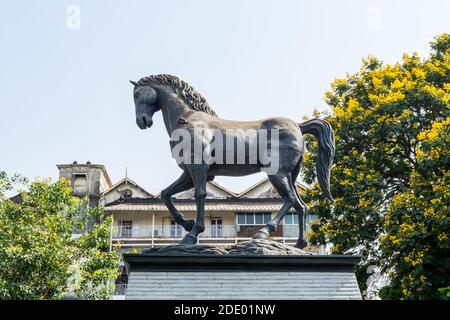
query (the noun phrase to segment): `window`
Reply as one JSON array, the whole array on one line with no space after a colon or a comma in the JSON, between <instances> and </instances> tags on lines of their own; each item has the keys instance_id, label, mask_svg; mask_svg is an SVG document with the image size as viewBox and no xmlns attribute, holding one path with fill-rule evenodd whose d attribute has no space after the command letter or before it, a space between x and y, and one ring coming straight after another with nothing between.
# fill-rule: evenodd
<instances>
[{"instance_id":1,"label":"window","mask_svg":"<svg viewBox=\"0 0 450 320\"><path fill-rule=\"evenodd\" d=\"M284 224L289 225L298 225L298 217L297 213L288 212L285 217L284 220L285 218Z\"/></svg>"},{"instance_id":2,"label":"window","mask_svg":"<svg viewBox=\"0 0 450 320\"><path fill-rule=\"evenodd\" d=\"M245 214L246 216L246 224L255 224L255 213L247 213Z\"/></svg>"},{"instance_id":3,"label":"window","mask_svg":"<svg viewBox=\"0 0 450 320\"><path fill-rule=\"evenodd\" d=\"M263 225L267 223L271 220L271 213L269 212L250 212L248 213L237 213L237 224L240 225Z\"/></svg>"},{"instance_id":4,"label":"window","mask_svg":"<svg viewBox=\"0 0 450 320\"><path fill-rule=\"evenodd\" d=\"M122 198L127 199L131 198L133 195L133 193L131 189L126 189L118 192L120 193Z\"/></svg>"},{"instance_id":5,"label":"window","mask_svg":"<svg viewBox=\"0 0 450 320\"><path fill-rule=\"evenodd\" d=\"M222 237L222 219L220 218L215 218L211 219L211 237Z\"/></svg>"},{"instance_id":6,"label":"window","mask_svg":"<svg viewBox=\"0 0 450 320\"><path fill-rule=\"evenodd\" d=\"M86 186L87 176L86 174L74 174L74 187L84 187Z\"/></svg>"},{"instance_id":7,"label":"window","mask_svg":"<svg viewBox=\"0 0 450 320\"><path fill-rule=\"evenodd\" d=\"M170 237L174 238L178 238L182 236L181 235L182 229L181 231L181 226L176 223L175 220L171 219L170 224L171 222L170 233Z\"/></svg>"},{"instance_id":8,"label":"window","mask_svg":"<svg viewBox=\"0 0 450 320\"><path fill-rule=\"evenodd\" d=\"M73 187L74 193L78 194L82 194L87 193L87 174L74 174L73 181Z\"/></svg>"},{"instance_id":9,"label":"window","mask_svg":"<svg viewBox=\"0 0 450 320\"><path fill-rule=\"evenodd\" d=\"M130 220L119 220L119 228L120 236L124 238L128 238L132 237L132 221Z\"/></svg>"},{"instance_id":10,"label":"window","mask_svg":"<svg viewBox=\"0 0 450 320\"><path fill-rule=\"evenodd\" d=\"M256 214L255 217L255 224L264 224L264 215L260 214Z\"/></svg>"}]
</instances>

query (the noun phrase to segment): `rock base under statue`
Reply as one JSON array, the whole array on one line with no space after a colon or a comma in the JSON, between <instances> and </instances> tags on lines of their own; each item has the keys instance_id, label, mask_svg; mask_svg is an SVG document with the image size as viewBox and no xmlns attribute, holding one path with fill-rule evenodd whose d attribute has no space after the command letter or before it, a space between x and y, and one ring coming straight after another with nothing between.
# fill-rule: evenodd
<instances>
[{"instance_id":1,"label":"rock base under statue","mask_svg":"<svg viewBox=\"0 0 450 320\"><path fill-rule=\"evenodd\" d=\"M355 275L355 266L361 261L359 256L313 255L303 250L268 240L254 240L230 246L195 245L197 246L177 245L151 249L141 254L123 254L129 277L126 295L126 299L209 300L220 300L313 299L361 299Z\"/></svg>"}]
</instances>

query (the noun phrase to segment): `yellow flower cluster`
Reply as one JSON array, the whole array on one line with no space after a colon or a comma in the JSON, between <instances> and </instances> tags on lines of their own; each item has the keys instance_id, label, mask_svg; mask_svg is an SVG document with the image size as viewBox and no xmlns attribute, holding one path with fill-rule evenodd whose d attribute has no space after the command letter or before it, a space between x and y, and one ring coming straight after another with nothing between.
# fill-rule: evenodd
<instances>
[{"instance_id":1,"label":"yellow flower cluster","mask_svg":"<svg viewBox=\"0 0 450 320\"><path fill-rule=\"evenodd\" d=\"M333 90L337 90L344 87L348 85L348 79L344 78L345 79L336 78L331 84L331 86Z\"/></svg>"},{"instance_id":2,"label":"yellow flower cluster","mask_svg":"<svg viewBox=\"0 0 450 320\"><path fill-rule=\"evenodd\" d=\"M409 118L412 114L413 113L412 110L408 109L404 109L406 110L403 110L401 114L396 118L399 120L405 119Z\"/></svg>"},{"instance_id":3,"label":"yellow flower cluster","mask_svg":"<svg viewBox=\"0 0 450 320\"><path fill-rule=\"evenodd\" d=\"M400 244L401 240L395 236L389 236L388 240L389 239L394 245L396 245Z\"/></svg>"},{"instance_id":4,"label":"yellow flower cluster","mask_svg":"<svg viewBox=\"0 0 450 320\"><path fill-rule=\"evenodd\" d=\"M405 65L416 65L420 63L420 59L417 52L415 52L410 56L409 54L405 53L403 55L403 61Z\"/></svg>"},{"instance_id":5,"label":"yellow flower cluster","mask_svg":"<svg viewBox=\"0 0 450 320\"><path fill-rule=\"evenodd\" d=\"M418 68L413 68L411 72L416 79L425 78L427 73L422 70Z\"/></svg>"},{"instance_id":6,"label":"yellow flower cluster","mask_svg":"<svg viewBox=\"0 0 450 320\"><path fill-rule=\"evenodd\" d=\"M343 108L339 107L334 107L333 110L334 114L339 117L344 117L345 113Z\"/></svg>"},{"instance_id":7,"label":"yellow flower cluster","mask_svg":"<svg viewBox=\"0 0 450 320\"><path fill-rule=\"evenodd\" d=\"M377 99L378 103L383 104L390 104L398 102L405 99L405 94L399 91L391 91L390 93L378 95Z\"/></svg>"},{"instance_id":8,"label":"yellow flower cluster","mask_svg":"<svg viewBox=\"0 0 450 320\"><path fill-rule=\"evenodd\" d=\"M357 108L358 110L359 104L359 103L356 99L352 98L350 98L348 102L347 112L348 110L349 114L352 114Z\"/></svg>"},{"instance_id":9,"label":"yellow flower cluster","mask_svg":"<svg viewBox=\"0 0 450 320\"><path fill-rule=\"evenodd\" d=\"M350 98L347 103L343 106L334 106L333 109L334 114L339 117L352 118L354 119L352 120L360 120L364 118L369 116L371 112L371 110L363 108L357 100L353 98Z\"/></svg>"},{"instance_id":10,"label":"yellow flower cluster","mask_svg":"<svg viewBox=\"0 0 450 320\"><path fill-rule=\"evenodd\" d=\"M310 152L306 152L304 155L303 162L307 163L308 162L310 161L312 157Z\"/></svg>"},{"instance_id":11,"label":"yellow flower cluster","mask_svg":"<svg viewBox=\"0 0 450 320\"><path fill-rule=\"evenodd\" d=\"M434 205L441 203L441 199L439 198L434 198L433 200L432 198L430 202Z\"/></svg>"},{"instance_id":12,"label":"yellow flower cluster","mask_svg":"<svg viewBox=\"0 0 450 320\"><path fill-rule=\"evenodd\" d=\"M434 86L428 84L423 86L422 85L421 89L429 94L435 98L440 100L444 102L445 103L449 101L450 99L450 92L447 90L441 88L437 88Z\"/></svg>"},{"instance_id":13,"label":"yellow flower cluster","mask_svg":"<svg viewBox=\"0 0 450 320\"><path fill-rule=\"evenodd\" d=\"M345 180L341 180L339 183L343 186L347 186L348 185L353 186L355 185L354 181Z\"/></svg>"},{"instance_id":14,"label":"yellow flower cluster","mask_svg":"<svg viewBox=\"0 0 450 320\"><path fill-rule=\"evenodd\" d=\"M439 121L434 122L432 125L431 129L424 131L420 132L418 136L418 140L427 140L431 142L436 140L446 127L450 126L450 117L448 117L443 121L439 122Z\"/></svg>"},{"instance_id":15,"label":"yellow flower cluster","mask_svg":"<svg viewBox=\"0 0 450 320\"><path fill-rule=\"evenodd\" d=\"M420 264L423 262L423 258L425 254L425 250L418 250L414 249L412 252L403 258L404 262L411 264L413 266L415 266Z\"/></svg>"},{"instance_id":16,"label":"yellow flower cluster","mask_svg":"<svg viewBox=\"0 0 450 320\"><path fill-rule=\"evenodd\" d=\"M425 65L426 68L430 71L434 73L438 74L442 76L445 76L446 68L448 71L448 67L445 62L443 64L441 61L437 60L433 62L427 62ZM447 60L448 59L448 55L446 55ZM447 63L448 65L448 60Z\"/></svg>"},{"instance_id":17,"label":"yellow flower cluster","mask_svg":"<svg viewBox=\"0 0 450 320\"><path fill-rule=\"evenodd\" d=\"M317 188L313 188L309 190L310 195L313 196L317 196L315 195L319 194L319 189Z\"/></svg>"},{"instance_id":18,"label":"yellow flower cluster","mask_svg":"<svg viewBox=\"0 0 450 320\"><path fill-rule=\"evenodd\" d=\"M334 80L333 85L338 86L347 85L347 81L349 80L345 79L340 79L338 78Z\"/></svg>"},{"instance_id":19,"label":"yellow flower cluster","mask_svg":"<svg viewBox=\"0 0 450 320\"><path fill-rule=\"evenodd\" d=\"M328 235L332 237L337 235L337 230L333 230L331 226L328 224L323 224L320 228L320 233Z\"/></svg>"},{"instance_id":20,"label":"yellow flower cluster","mask_svg":"<svg viewBox=\"0 0 450 320\"><path fill-rule=\"evenodd\" d=\"M440 219L442 217L440 213L435 211L433 208L428 208L424 210L424 217L429 218Z\"/></svg>"},{"instance_id":21,"label":"yellow flower cluster","mask_svg":"<svg viewBox=\"0 0 450 320\"><path fill-rule=\"evenodd\" d=\"M402 223L399 228L400 234L405 237L409 237L412 233L414 230L414 229L413 225L404 223Z\"/></svg>"},{"instance_id":22,"label":"yellow flower cluster","mask_svg":"<svg viewBox=\"0 0 450 320\"><path fill-rule=\"evenodd\" d=\"M357 181L360 182L362 182L365 178L365 176L363 172L360 172L357 177ZM367 179L369 177L368 175Z\"/></svg>"},{"instance_id":23,"label":"yellow flower cluster","mask_svg":"<svg viewBox=\"0 0 450 320\"><path fill-rule=\"evenodd\" d=\"M403 295L406 296L410 295L411 294L411 290L404 288L402 291Z\"/></svg>"},{"instance_id":24,"label":"yellow flower cluster","mask_svg":"<svg viewBox=\"0 0 450 320\"><path fill-rule=\"evenodd\" d=\"M396 90L400 89L404 87L404 83L398 79L396 79L391 85L391 90Z\"/></svg>"},{"instance_id":25,"label":"yellow flower cluster","mask_svg":"<svg viewBox=\"0 0 450 320\"><path fill-rule=\"evenodd\" d=\"M339 244L334 244L332 248L332 253L339 253L341 249L341 245Z\"/></svg>"},{"instance_id":26,"label":"yellow flower cluster","mask_svg":"<svg viewBox=\"0 0 450 320\"><path fill-rule=\"evenodd\" d=\"M425 153L419 148L417 148L415 152L415 155L418 160L423 159L425 157Z\"/></svg>"},{"instance_id":27,"label":"yellow flower cluster","mask_svg":"<svg viewBox=\"0 0 450 320\"><path fill-rule=\"evenodd\" d=\"M450 196L450 186L448 185L444 185L438 182L435 182L432 187L433 192L437 193L444 192L444 193L446 196ZM450 170L445 172L442 174L446 177L448 177L447 175L450 171Z\"/></svg>"},{"instance_id":28,"label":"yellow flower cluster","mask_svg":"<svg viewBox=\"0 0 450 320\"><path fill-rule=\"evenodd\" d=\"M376 86L376 88L381 86L382 84L382 79L378 78L377 76L373 76L372 78L372 82L374 86L375 88Z\"/></svg>"},{"instance_id":29,"label":"yellow flower cluster","mask_svg":"<svg viewBox=\"0 0 450 320\"><path fill-rule=\"evenodd\" d=\"M343 172L345 176L346 175L351 175L352 173L351 169L347 168L344 168Z\"/></svg>"},{"instance_id":30,"label":"yellow flower cluster","mask_svg":"<svg viewBox=\"0 0 450 320\"><path fill-rule=\"evenodd\" d=\"M408 205L414 197L411 193L398 193L400 194L396 194L393 198L393 203L395 206L399 206Z\"/></svg>"},{"instance_id":31,"label":"yellow flower cluster","mask_svg":"<svg viewBox=\"0 0 450 320\"><path fill-rule=\"evenodd\" d=\"M445 233L441 233L438 235L438 239L439 241L443 241L448 239L448 235Z\"/></svg>"},{"instance_id":32,"label":"yellow flower cluster","mask_svg":"<svg viewBox=\"0 0 450 320\"><path fill-rule=\"evenodd\" d=\"M372 203L371 199L363 197L361 197L360 196L358 205L363 208L369 207Z\"/></svg>"}]
</instances>

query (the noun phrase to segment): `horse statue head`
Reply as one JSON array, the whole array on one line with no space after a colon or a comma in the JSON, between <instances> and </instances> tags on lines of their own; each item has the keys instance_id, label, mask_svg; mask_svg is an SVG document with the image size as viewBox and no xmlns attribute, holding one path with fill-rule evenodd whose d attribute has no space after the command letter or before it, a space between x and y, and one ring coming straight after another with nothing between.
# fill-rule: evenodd
<instances>
[{"instance_id":1,"label":"horse statue head","mask_svg":"<svg viewBox=\"0 0 450 320\"><path fill-rule=\"evenodd\" d=\"M139 85L135 82L130 80L130 81L134 86L134 92L133 92L135 108L136 118L136 123L140 129L146 129L151 127L153 123L153 117L154 113L161 109L158 104L158 96L157 91L148 85Z\"/></svg>"}]
</instances>

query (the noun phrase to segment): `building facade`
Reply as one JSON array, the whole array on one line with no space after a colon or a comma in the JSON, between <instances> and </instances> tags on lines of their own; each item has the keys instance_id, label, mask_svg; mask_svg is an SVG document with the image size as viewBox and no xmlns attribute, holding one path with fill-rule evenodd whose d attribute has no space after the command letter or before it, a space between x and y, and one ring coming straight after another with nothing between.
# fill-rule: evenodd
<instances>
[{"instance_id":1,"label":"building facade","mask_svg":"<svg viewBox=\"0 0 450 320\"><path fill-rule=\"evenodd\" d=\"M123 252L138 252L148 248L178 243L186 233L183 228L174 221L161 199L160 194L152 194L127 177L113 185L104 166L90 163L82 164L75 162L73 164L57 165L61 177L71 181L74 194L79 197L88 196L92 205L103 204L106 215L111 215L113 219L113 225L111 231L111 246L117 248ZM205 222L206 228L199 238L199 243L208 244L231 244L250 240L256 232L275 216L282 206L283 201L266 178L241 193L235 193L212 181L207 183L207 195L205 207ZM299 231L297 214L292 210L285 217L271 237L272 240L294 245L297 240ZM196 219L196 207L193 190L189 190L173 196L175 207L188 218ZM296 186L300 194L305 193L306 187L298 182ZM307 231L311 220L315 217L307 216Z\"/></svg>"}]
</instances>

